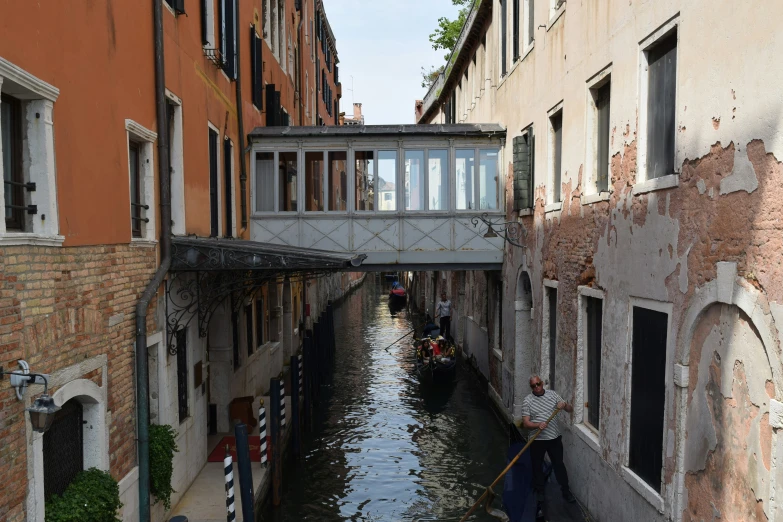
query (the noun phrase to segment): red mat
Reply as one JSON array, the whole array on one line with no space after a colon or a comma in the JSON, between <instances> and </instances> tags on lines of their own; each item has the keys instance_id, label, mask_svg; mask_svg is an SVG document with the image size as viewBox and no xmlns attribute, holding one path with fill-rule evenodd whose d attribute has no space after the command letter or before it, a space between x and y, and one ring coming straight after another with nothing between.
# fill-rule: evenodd
<instances>
[{"instance_id":1,"label":"red mat","mask_svg":"<svg viewBox=\"0 0 783 522\"><path fill-rule=\"evenodd\" d=\"M225 436L210 454L208 458L208 462L223 462L226 453L225 446L228 445L232 455L233 461L237 462L236 446L235 437L231 436ZM248 436L249 444L251 462L260 462L260 436Z\"/></svg>"}]
</instances>

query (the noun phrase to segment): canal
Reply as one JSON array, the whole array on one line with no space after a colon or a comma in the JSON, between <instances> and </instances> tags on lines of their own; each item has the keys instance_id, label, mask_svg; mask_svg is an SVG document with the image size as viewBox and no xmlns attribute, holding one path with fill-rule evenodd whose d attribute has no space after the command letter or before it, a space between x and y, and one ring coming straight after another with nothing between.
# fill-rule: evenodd
<instances>
[{"instance_id":1,"label":"canal","mask_svg":"<svg viewBox=\"0 0 783 522\"><path fill-rule=\"evenodd\" d=\"M461 366L453 383L440 388L424 387L417 378L409 337L384 351L387 346L413 328L421 319L404 310L390 310L386 286L374 283L371 274L362 286L344 301L335 314L337 349L334 375L330 385L323 387L314 433L305 435L302 458L287 460L284 474L283 505L275 509L267 505L258 520L266 522L310 520L357 520L392 521L458 520L504 467L508 442L507 432L497 418L479 381L470 369ZM480 510L474 520L496 520Z\"/></svg>"}]
</instances>

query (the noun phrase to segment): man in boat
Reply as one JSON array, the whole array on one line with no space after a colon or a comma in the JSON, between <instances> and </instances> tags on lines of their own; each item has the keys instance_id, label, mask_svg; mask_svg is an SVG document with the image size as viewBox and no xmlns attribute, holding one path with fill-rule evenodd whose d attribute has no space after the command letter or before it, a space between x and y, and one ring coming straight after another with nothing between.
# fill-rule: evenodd
<instances>
[{"instance_id":1,"label":"man in boat","mask_svg":"<svg viewBox=\"0 0 783 522\"><path fill-rule=\"evenodd\" d=\"M434 338L438 336L440 332L440 330L429 315L427 315L425 324L423 328L423 333L422 337L429 337Z\"/></svg>"},{"instance_id":2,"label":"man in boat","mask_svg":"<svg viewBox=\"0 0 783 522\"><path fill-rule=\"evenodd\" d=\"M437 304L436 311L436 318L440 316L440 329L442 336L448 340L452 340L450 333L450 319L453 312L455 311L450 300L448 300L446 292L442 292L441 297L441 301Z\"/></svg>"},{"instance_id":3,"label":"man in boat","mask_svg":"<svg viewBox=\"0 0 783 522\"><path fill-rule=\"evenodd\" d=\"M569 487L567 471L563 461L563 448L560 429L557 416L550 423L545 422L557 408L569 413L573 412L573 406L564 401L554 390L545 390L542 379L537 375L532 375L529 381L532 393L525 397L522 404L522 428L529 430L541 430L539 435L531 445L530 449L533 477L533 486L540 504L544 499L545 477L543 469L544 454L548 454L557 480L561 488L563 497L568 503L576 501Z\"/></svg>"}]
</instances>

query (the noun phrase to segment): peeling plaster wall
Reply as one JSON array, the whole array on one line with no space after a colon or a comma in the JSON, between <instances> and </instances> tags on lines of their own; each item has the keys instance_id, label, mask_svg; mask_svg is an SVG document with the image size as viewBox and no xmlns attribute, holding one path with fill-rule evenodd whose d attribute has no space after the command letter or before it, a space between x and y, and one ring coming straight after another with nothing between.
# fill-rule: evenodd
<instances>
[{"instance_id":1,"label":"peeling plaster wall","mask_svg":"<svg viewBox=\"0 0 783 522\"><path fill-rule=\"evenodd\" d=\"M468 60L468 76L485 77L467 96L458 91L458 118L469 123L499 123L508 129L504 158L511 158L511 140L532 123L535 131L535 207L522 217L512 209L512 163L506 167L507 219L519 219L526 231L525 248L507 247L503 273L502 368L513 368L520 341L534 371L542 369L543 279L558 282L557 391L568 400L575 400L583 378L577 374L579 285L604 291L600 431L596 444L572 424L564 435L572 487L597 520L713 520L783 520L783 508L775 510L783 491L783 479L776 467L776 429L770 401L781 399L779 386L763 386L771 376L781 374L779 331L783 329L783 108L780 92L783 68L776 66L783 51L783 33L776 28L783 16L783 2L768 2L743 10L727 0L650 0L634 2L608 0L601 2L567 2L560 18L550 18L549 2L535 2L535 47L516 64L509 60L508 75L499 77L499 8L494 10L484 46L477 44L477 66ZM631 368L630 313L637 300L671 307L666 372L663 488L659 495L647 490L624 469L628 462ZM642 189L646 109L639 97L646 78L641 43L668 25L678 29L675 163L676 177L668 189ZM611 82L609 195L589 204L583 198L591 193L588 114L590 81L600 72L609 71ZM562 207L545 212L553 190L548 178L548 110L563 102ZM527 270L533 283L532 340L520 340L514 318L519 270ZM721 261L735 267L722 301L698 316L699 308L718 280ZM497 370L490 383L508 410L509 377L509 372ZM462 316L484 313L486 301L474 301L469 277ZM729 305L738 289L755 300L744 313ZM682 332L696 331L691 346L677 344Z\"/></svg>"}]
</instances>

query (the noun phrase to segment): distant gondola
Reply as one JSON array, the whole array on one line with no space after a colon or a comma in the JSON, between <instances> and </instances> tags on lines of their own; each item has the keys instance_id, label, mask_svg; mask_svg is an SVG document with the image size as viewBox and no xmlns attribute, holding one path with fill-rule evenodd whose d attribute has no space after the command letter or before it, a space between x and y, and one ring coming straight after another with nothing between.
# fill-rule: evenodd
<instances>
[{"instance_id":1,"label":"distant gondola","mask_svg":"<svg viewBox=\"0 0 783 522\"><path fill-rule=\"evenodd\" d=\"M405 303L407 296L405 289L399 283L395 281L392 286L389 292L389 297L390 301L395 301L399 303Z\"/></svg>"}]
</instances>

